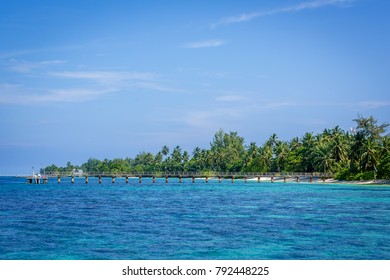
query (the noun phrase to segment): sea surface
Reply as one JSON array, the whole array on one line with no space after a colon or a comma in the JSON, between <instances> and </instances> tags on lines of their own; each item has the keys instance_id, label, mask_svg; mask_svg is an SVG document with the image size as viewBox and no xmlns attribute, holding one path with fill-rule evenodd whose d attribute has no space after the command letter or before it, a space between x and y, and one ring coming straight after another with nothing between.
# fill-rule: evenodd
<instances>
[{"instance_id":1,"label":"sea surface","mask_svg":"<svg viewBox=\"0 0 390 280\"><path fill-rule=\"evenodd\" d=\"M188 259L192 260L201 259L221 260L250 259L300 260L315 259L323 260L390 259L390 186L372 186L302 183L269 183L253 181L245 182L237 180L233 183L229 180L204 182L200 179L193 183L185 178L181 184L177 178L171 178L168 184L162 179L153 184L150 179L144 178L142 183L133 178L127 185L125 180L117 178L113 185L110 178L104 178L101 185L96 178L89 178L88 185L83 178L78 178L72 185L69 178L63 178L59 185L56 179L49 179L49 183L44 185L27 184L24 178L0 177L0 259L24 260L37 259L53 260L58 259L72 260L99 259L109 260Z\"/></svg>"}]
</instances>

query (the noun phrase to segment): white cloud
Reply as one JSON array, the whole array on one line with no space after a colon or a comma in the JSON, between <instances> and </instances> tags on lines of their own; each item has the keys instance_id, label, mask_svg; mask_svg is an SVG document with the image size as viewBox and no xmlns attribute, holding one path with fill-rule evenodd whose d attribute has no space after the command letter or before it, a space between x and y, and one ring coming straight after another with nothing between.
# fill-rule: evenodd
<instances>
[{"instance_id":1,"label":"white cloud","mask_svg":"<svg viewBox=\"0 0 390 280\"><path fill-rule=\"evenodd\" d=\"M214 99L217 101L224 102L235 102L240 101L244 99L243 96L237 95L224 95L220 96L218 96Z\"/></svg>"},{"instance_id":2,"label":"white cloud","mask_svg":"<svg viewBox=\"0 0 390 280\"><path fill-rule=\"evenodd\" d=\"M113 93L119 90L118 88L110 87L90 87L80 88L58 89L41 90L35 89L29 89L19 85L2 84L0 87L0 103L9 104L17 104L24 105L44 103L67 102L81 102L90 100L95 99L100 96L106 94Z\"/></svg>"},{"instance_id":3,"label":"white cloud","mask_svg":"<svg viewBox=\"0 0 390 280\"><path fill-rule=\"evenodd\" d=\"M345 106L354 107L358 108L359 109L373 109L390 106L390 100L381 100L383 101L377 100L367 100L369 101L365 101L349 103L345 104Z\"/></svg>"},{"instance_id":4,"label":"white cloud","mask_svg":"<svg viewBox=\"0 0 390 280\"><path fill-rule=\"evenodd\" d=\"M180 113L181 117L178 119L172 121L183 123L189 127L209 131L215 131L222 127L231 127L236 122L242 121L246 117L248 113L251 109L250 106L244 105L242 104L238 105L234 104L232 105L227 104L211 103L206 106L202 109L198 109L194 108L184 111Z\"/></svg>"},{"instance_id":5,"label":"white cloud","mask_svg":"<svg viewBox=\"0 0 390 280\"><path fill-rule=\"evenodd\" d=\"M356 0L316 0L318 1L303 2L292 6L281 8L277 8L272 10L243 14L224 18L219 21L215 23L211 24L211 28L215 28L222 25L226 25L244 22L250 21L257 18L265 16L269 16L277 14L286 13L292 13L301 11L305 10L316 9L321 8L327 6L338 6L347 7Z\"/></svg>"},{"instance_id":6,"label":"white cloud","mask_svg":"<svg viewBox=\"0 0 390 280\"><path fill-rule=\"evenodd\" d=\"M66 61L62 60L52 60L36 62L32 62L21 60L11 59L9 62L9 69L12 71L21 73L25 73L33 71L33 70L42 68L53 65L58 65L66 63Z\"/></svg>"},{"instance_id":7,"label":"white cloud","mask_svg":"<svg viewBox=\"0 0 390 280\"><path fill-rule=\"evenodd\" d=\"M156 74L144 72L128 72L106 71L65 71L61 72L51 72L50 75L61 78L82 79L87 80L91 80L100 83L112 83L129 80L154 80L158 77Z\"/></svg>"},{"instance_id":8,"label":"white cloud","mask_svg":"<svg viewBox=\"0 0 390 280\"><path fill-rule=\"evenodd\" d=\"M68 89L57 89L51 90L48 94L37 96L34 98L36 102L80 102L92 100L102 95L107 95L105 94L113 93L119 89L113 88L70 88Z\"/></svg>"},{"instance_id":9,"label":"white cloud","mask_svg":"<svg viewBox=\"0 0 390 280\"><path fill-rule=\"evenodd\" d=\"M225 41L219 40L208 40L206 41L192 42L184 44L183 47L186 48L205 48L214 47L218 47L225 44Z\"/></svg>"},{"instance_id":10,"label":"white cloud","mask_svg":"<svg viewBox=\"0 0 390 280\"><path fill-rule=\"evenodd\" d=\"M291 107L299 105L295 102L292 102L286 101L284 102L272 102L264 104L262 107L266 109L278 109L286 107ZM300 105L302 105L301 103Z\"/></svg>"},{"instance_id":11,"label":"white cloud","mask_svg":"<svg viewBox=\"0 0 390 280\"><path fill-rule=\"evenodd\" d=\"M96 84L107 86L116 87L122 89L132 89L134 88L145 89L163 92L182 92L182 91L165 85L165 83L159 79L159 75L154 73L144 72L103 71L102 71L66 71L62 72L54 72L50 73L50 75L58 78L75 79L90 81Z\"/></svg>"},{"instance_id":12,"label":"white cloud","mask_svg":"<svg viewBox=\"0 0 390 280\"><path fill-rule=\"evenodd\" d=\"M50 73L51 75L64 78L90 79L95 80L107 79L116 80L126 80L130 79L143 80L147 80L155 77L155 74L142 72L125 72L105 71L66 71L62 72L54 72Z\"/></svg>"},{"instance_id":13,"label":"white cloud","mask_svg":"<svg viewBox=\"0 0 390 280\"><path fill-rule=\"evenodd\" d=\"M43 86L39 88L28 87L23 85L4 84L0 84L0 103L9 104L25 104L73 102L82 102L97 99L104 95L120 92L133 92L137 90L146 90L158 92L183 92L183 91L166 85L166 82L160 80L158 74L143 72L126 72L104 71L65 71L63 72L50 72L49 76L63 79L78 80L77 84L69 87L55 88Z\"/></svg>"}]
</instances>

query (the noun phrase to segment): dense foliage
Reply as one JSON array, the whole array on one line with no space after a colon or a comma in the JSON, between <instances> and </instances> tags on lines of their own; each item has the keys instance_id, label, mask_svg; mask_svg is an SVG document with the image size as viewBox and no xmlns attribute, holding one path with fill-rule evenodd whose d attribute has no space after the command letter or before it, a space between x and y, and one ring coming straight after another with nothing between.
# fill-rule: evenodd
<instances>
[{"instance_id":1,"label":"dense foliage","mask_svg":"<svg viewBox=\"0 0 390 280\"><path fill-rule=\"evenodd\" d=\"M390 178L390 144L389 135L385 135L387 124L378 125L376 120L372 117L366 118L359 116L355 121L357 127L349 131L344 131L338 126L331 129L326 129L320 134L306 133L300 138L296 137L288 141L279 140L277 135L273 134L262 146L258 146L253 142L246 146L243 137L238 136L237 132L231 132L227 133L222 130L216 132L208 150L195 147L191 154L178 146L171 149L164 145L161 150L155 154L148 152L141 152L134 158L102 160L91 158L80 166L73 166L69 161L66 167L59 167L52 165L44 168L41 172L63 172L81 169L87 172L109 172L113 173L132 172L204 171L257 172L320 172L336 174L336 178L346 180L367 180L377 178Z\"/></svg>"}]
</instances>

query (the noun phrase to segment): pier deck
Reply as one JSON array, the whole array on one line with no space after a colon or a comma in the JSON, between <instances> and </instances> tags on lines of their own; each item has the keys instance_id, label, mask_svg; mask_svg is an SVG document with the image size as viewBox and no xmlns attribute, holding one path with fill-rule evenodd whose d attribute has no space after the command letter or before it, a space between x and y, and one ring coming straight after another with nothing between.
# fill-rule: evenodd
<instances>
[{"instance_id":1,"label":"pier deck","mask_svg":"<svg viewBox=\"0 0 390 280\"><path fill-rule=\"evenodd\" d=\"M294 181L298 182L304 180L311 181L321 179L323 180L333 178L333 174L327 173L298 173L276 172L259 173L257 172L217 172L210 171L206 172L125 172L121 173L103 172L85 172L76 174L72 172L54 173L45 174L38 178L35 176L30 176L26 177L28 183L33 183L37 184L42 183L47 183L49 178L56 178L59 184L61 182L61 178L71 178L71 182L74 183L74 177L84 177L87 184L90 177L91 178L98 178L98 182L101 183L103 178L111 178L112 183L114 183L116 178L125 178L127 183L129 182L129 178L138 178L140 183L142 182L142 178L152 178L152 182L155 183L157 178L165 178L166 183L168 183L169 178L177 178L181 184L183 178L192 178L192 182L195 182L195 179L204 179L207 183L209 179L216 179L220 182L224 179L230 179L233 183L235 179L242 179L246 182L250 179L254 179L260 182L263 180L268 180L272 182L277 180L290 181Z\"/></svg>"}]
</instances>

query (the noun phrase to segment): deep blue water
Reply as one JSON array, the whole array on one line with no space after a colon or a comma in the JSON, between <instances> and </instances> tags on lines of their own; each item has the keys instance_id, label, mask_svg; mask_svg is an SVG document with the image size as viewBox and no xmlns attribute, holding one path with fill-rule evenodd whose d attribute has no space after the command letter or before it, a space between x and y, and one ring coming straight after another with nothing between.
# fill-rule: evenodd
<instances>
[{"instance_id":1,"label":"deep blue water","mask_svg":"<svg viewBox=\"0 0 390 280\"><path fill-rule=\"evenodd\" d=\"M0 177L0 259L192 259L390 259L390 187L291 183L242 182L238 180L233 184L227 179L221 183L210 180L207 184L200 180L194 183L185 179L182 184L172 177L167 185L163 179L154 184L145 177L141 185L136 178L127 185L123 179L117 179L113 185L108 177L99 185L96 178L90 178L87 185L83 179L78 179L72 185L69 178L63 178L60 185L54 178L45 185L25 184L25 178Z\"/></svg>"}]
</instances>

